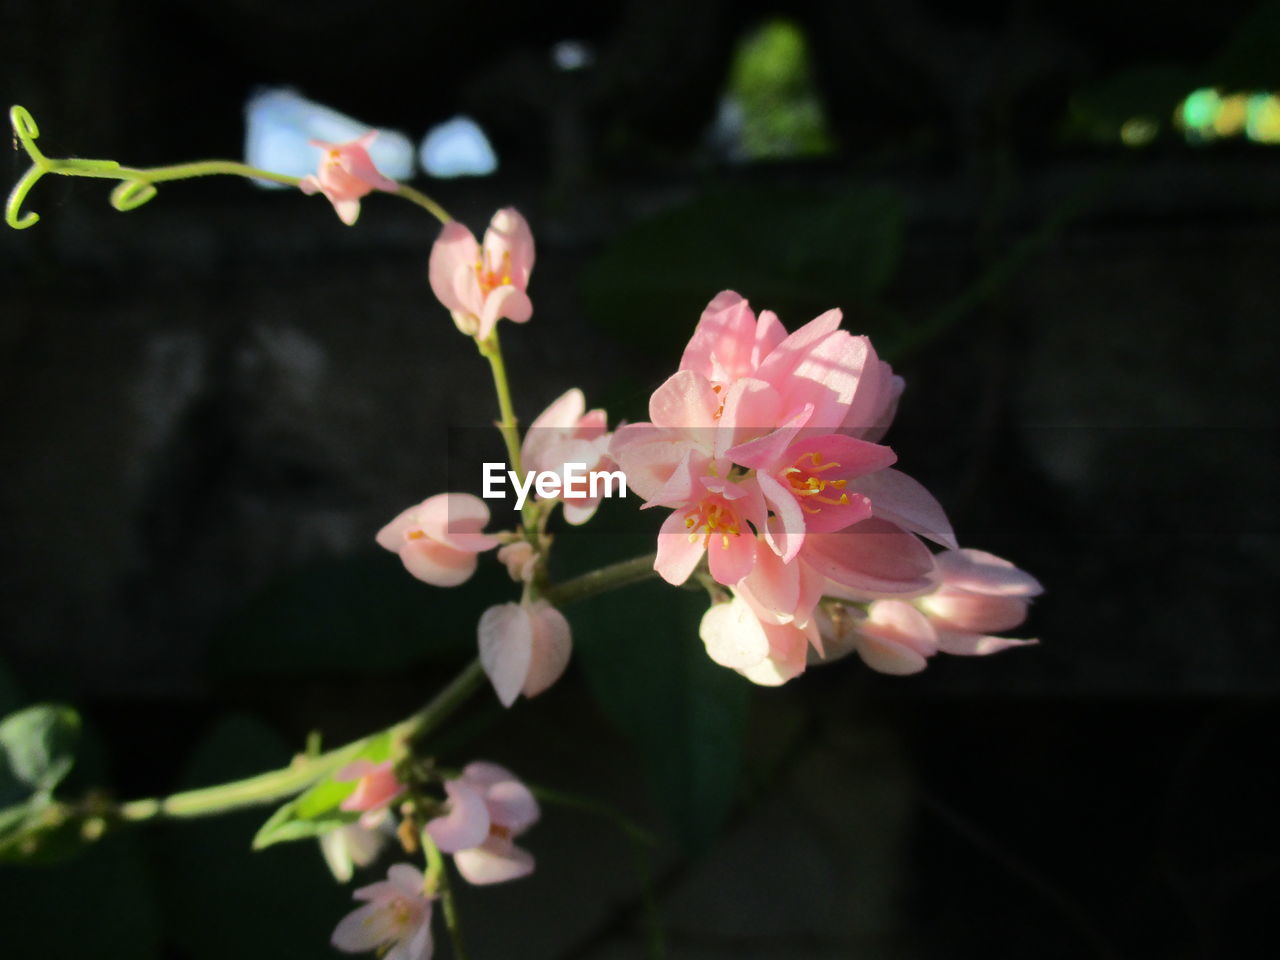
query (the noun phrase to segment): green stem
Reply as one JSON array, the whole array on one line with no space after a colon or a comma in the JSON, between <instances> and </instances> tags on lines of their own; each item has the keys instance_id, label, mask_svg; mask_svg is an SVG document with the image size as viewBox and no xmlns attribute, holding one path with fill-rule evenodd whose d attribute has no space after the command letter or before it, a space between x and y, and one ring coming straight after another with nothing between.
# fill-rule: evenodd
<instances>
[{"instance_id":1,"label":"green stem","mask_svg":"<svg viewBox=\"0 0 1280 960\"><path fill-rule=\"evenodd\" d=\"M300 759L285 769L267 772L242 780L174 794L164 798L139 799L122 804L116 809L118 814L124 821L137 822L160 818L182 818L203 816L268 803L286 798L303 790L328 773L337 769L358 754L368 737L312 759Z\"/></svg>"},{"instance_id":2,"label":"green stem","mask_svg":"<svg viewBox=\"0 0 1280 960\"><path fill-rule=\"evenodd\" d=\"M417 739L428 735L432 732L473 694L483 686L485 675L479 659L472 659L454 679L421 710L392 728L392 741Z\"/></svg>"},{"instance_id":3,"label":"green stem","mask_svg":"<svg viewBox=\"0 0 1280 960\"><path fill-rule=\"evenodd\" d=\"M11 191L5 207L5 222L14 229L24 229L38 223L39 215L33 212L20 213L27 195L41 177L47 173L69 176L120 180L122 184L112 194L112 205L120 212L135 209L155 195L154 184L214 175L231 175L266 180L290 186L298 186L302 179L233 161L207 160L150 168L124 167L115 161L74 158L47 158L35 144L40 132L33 118L24 108L15 105L10 110L10 117L15 136L34 163ZM443 224L451 221L449 214L430 197L411 187L400 184L394 193L427 210Z\"/></svg>"},{"instance_id":4,"label":"green stem","mask_svg":"<svg viewBox=\"0 0 1280 960\"><path fill-rule=\"evenodd\" d=\"M441 899L446 926L451 940L454 960L466 960L467 955L462 935L460 917L453 894L449 876L441 852L429 834L424 830L422 834L422 840L427 862L427 869L424 879L424 891L428 897L438 895Z\"/></svg>"},{"instance_id":5,"label":"green stem","mask_svg":"<svg viewBox=\"0 0 1280 960\"><path fill-rule=\"evenodd\" d=\"M397 194L424 208L439 220L442 225L451 222L453 218L438 204L432 198L410 186L401 183L398 188Z\"/></svg>"},{"instance_id":6,"label":"green stem","mask_svg":"<svg viewBox=\"0 0 1280 960\"><path fill-rule=\"evenodd\" d=\"M500 417L497 426L503 438L511 468L519 476L523 476L521 457L521 441L499 338L498 330L496 326L485 340L476 342L480 353L488 360L499 405ZM522 517L526 538L537 544L537 514L534 499L528 498L522 509Z\"/></svg>"},{"instance_id":7,"label":"green stem","mask_svg":"<svg viewBox=\"0 0 1280 960\"><path fill-rule=\"evenodd\" d=\"M256 775L246 779L175 794L162 798L147 798L126 802L116 808L117 815L127 822L138 822L161 818L180 818L204 816L283 800L300 792L356 757L379 732L319 755L299 757L289 767ZM420 739L431 734L484 684L485 674L478 660L473 658L461 672L422 709L391 728L393 741ZM564 606L637 581L652 575L653 555L646 555L605 567L566 581L546 592L547 599L559 606Z\"/></svg>"},{"instance_id":8,"label":"green stem","mask_svg":"<svg viewBox=\"0 0 1280 960\"><path fill-rule=\"evenodd\" d=\"M549 588L544 594L545 598L555 606L566 606L621 587L647 579L655 574L654 565L656 554L650 553L612 564L586 573Z\"/></svg>"},{"instance_id":9,"label":"green stem","mask_svg":"<svg viewBox=\"0 0 1280 960\"><path fill-rule=\"evenodd\" d=\"M300 757L289 767L237 781L175 794L162 798L139 799L121 804L116 812L124 821L139 822L159 818L183 818L204 816L283 800L300 792L355 758L377 733L311 758ZM483 684L484 674L478 660L472 660L455 679L419 712L392 728L392 738L411 739L428 735Z\"/></svg>"}]
</instances>

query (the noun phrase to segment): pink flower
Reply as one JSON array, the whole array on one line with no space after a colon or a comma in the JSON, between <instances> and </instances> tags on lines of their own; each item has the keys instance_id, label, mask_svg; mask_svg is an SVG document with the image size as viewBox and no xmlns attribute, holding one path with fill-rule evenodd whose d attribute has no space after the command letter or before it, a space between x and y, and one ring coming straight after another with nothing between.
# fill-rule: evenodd
<instances>
[{"instance_id":1,"label":"pink flower","mask_svg":"<svg viewBox=\"0 0 1280 960\"><path fill-rule=\"evenodd\" d=\"M992 636L988 632L1008 630L1018 627L1026 618L1030 599L1042 593L1043 589L1037 580L1008 561L980 550L962 549L944 552L936 559L942 580L938 589L915 602L936 630L939 649L947 653L963 655L985 655L1015 646L1034 644L1037 640L1023 640Z\"/></svg>"},{"instance_id":2,"label":"pink flower","mask_svg":"<svg viewBox=\"0 0 1280 960\"><path fill-rule=\"evenodd\" d=\"M365 815L361 817L361 824L370 829L381 819L381 813L404 791L404 787L394 775L392 761L375 764L367 760L357 760L334 774L334 780L341 782L356 780L355 790L341 802L340 809L347 811L360 811Z\"/></svg>"},{"instance_id":3,"label":"pink flower","mask_svg":"<svg viewBox=\"0 0 1280 960\"><path fill-rule=\"evenodd\" d=\"M855 650L867 665L881 673L904 675L924 670L928 659L939 652L973 656L988 655L1011 647L1035 644L1039 641L993 636L986 632L1011 629L1024 622L1030 599L1043 591L1036 580L1007 561L981 551L965 549L945 552L937 557L937 586L929 592L910 600L876 598L865 609L832 602L819 608L819 626L825 647L824 659L836 659Z\"/></svg>"},{"instance_id":4,"label":"pink flower","mask_svg":"<svg viewBox=\"0 0 1280 960\"><path fill-rule=\"evenodd\" d=\"M629 486L650 506L669 506L676 511L662 526L655 569L672 584L682 583L706 554L713 579L733 587L767 561L769 551L790 565L799 555L806 536L843 531L872 518L890 522L897 533L926 535L951 548L956 545L942 508L916 481L888 468L896 458L891 450L870 441L885 432L902 383L875 354L868 340L839 330L840 311L829 311L789 335L767 310L757 319L740 295L727 291L717 296L704 312L676 373L654 392L650 402L650 422L624 426L615 433L609 452L627 474Z\"/></svg>"},{"instance_id":5,"label":"pink flower","mask_svg":"<svg viewBox=\"0 0 1280 960\"><path fill-rule=\"evenodd\" d=\"M571 653L571 632L568 622L557 609L543 600L527 603L505 603L488 608L479 620L478 637L480 662L503 706L510 706L521 692L527 697L535 696L550 687L565 672Z\"/></svg>"},{"instance_id":6,"label":"pink flower","mask_svg":"<svg viewBox=\"0 0 1280 960\"><path fill-rule=\"evenodd\" d=\"M377 135L377 131L371 131L357 140L340 144L311 140L310 144L324 151L317 174L304 176L298 185L305 194L323 193L332 204L340 219L347 225L354 225L359 214L360 199L375 189L395 193L399 188L398 184L378 172L366 150Z\"/></svg>"},{"instance_id":7,"label":"pink flower","mask_svg":"<svg viewBox=\"0 0 1280 960\"><path fill-rule=\"evenodd\" d=\"M497 547L499 539L481 532L491 516L487 506L480 498L464 493L447 493L434 496L404 511L379 531L376 541L386 549L398 553L406 569L415 577L432 585L446 587L459 585L471 577L477 566L476 554Z\"/></svg>"},{"instance_id":8,"label":"pink flower","mask_svg":"<svg viewBox=\"0 0 1280 960\"><path fill-rule=\"evenodd\" d=\"M713 605L701 619L699 634L712 660L737 671L756 684L772 686L782 684L805 670L809 646L819 642L815 623L802 628L790 623L778 624L762 619L743 595L736 593L731 602Z\"/></svg>"},{"instance_id":9,"label":"pink flower","mask_svg":"<svg viewBox=\"0 0 1280 960\"><path fill-rule=\"evenodd\" d=\"M353 898L367 902L342 919L332 934L331 945L345 952L378 951L382 960L429 960L434 949L430 927L432 908L431 900L423 893L424 874L408 864L395 864L388 869L387 879L353 891Z\"/></svg>"},{"instance_id":10,"label":"pink flower","mask_svg":"<svg viewBox=\"0 0 1280 960\"><path fill-rule=\"evenodd\" d=\"M534 857L528 852L512 842L540 818L539 804L532 793L513 773L493 763L474 762L464 768L462 778L444 782L449 801L449 813L427 822L426 830L442 852L452 853L460 874L471 883L479 885L503 882L528 875L534 870Z\"/></svg>"},{"instance_id":11,"label":"pink flower","mask_svg":"<svg viewBox=\"0 0 1280 960\"><path fill-rule=\"evenodd\" d=\"M607 430L607 417L603 408L585 412L585 399L581 390L574 387L556 400L534 420L526 432L521 451L522 466L526 471L555 473L560 476L563 489L566 464L583 464L586 472L609 469L610 463L607 452L611 437ZM601 497L566 497L562 495L565 519L574 526L584 523L596 512ZM586 483L575 473L575 488L585 487Z\"/></svg>"},{"instance_id":12,"label":"pink flower","mask_svg":"<svg viewBox=\"0 0 1280 960\"><path fill-rule=\"evenodd\" d=\"M528 322L532 313L532 304L526 292L535 254L533 237L526 221L514 208L503 208L494 215L481 246L467 227L457 222L446 223L433 247L429 263L429 279L433 291L441 303L450 310L460 330L483 341L490 335L499 319L504 317L518 323Z\"/></svg>"}]
</instances>

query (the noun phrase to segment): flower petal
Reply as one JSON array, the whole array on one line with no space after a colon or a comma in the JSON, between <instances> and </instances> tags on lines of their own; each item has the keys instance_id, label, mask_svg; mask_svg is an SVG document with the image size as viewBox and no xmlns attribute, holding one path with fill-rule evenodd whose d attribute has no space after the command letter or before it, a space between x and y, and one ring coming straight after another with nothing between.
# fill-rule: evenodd
<instances>
[{"instance_id":1,"label":"flower petal","mask_svg":"<svg viewBox=\"0 0 1280 960\"><path fill-rule=\"evenodd\" d=\"M533 649L533 626L528 612L518 604L506 603L490 607L483 613L478 626L479 655L482 667L489 678L501 703L509 707L514 701L524 685L529 672Z\"/></svg>"},{"instance_id":2,"label":"flower petal","mask_svg":"<svg viewBox=\"0 0 1280 960\"><path fill-rule=\"evenodd\" d=\"M560 611L544 601L537 601L527 608L532 628L531 655L522 691L526 697L533 697L548 689L564 673L569 661L572 647L570 626Z\"/></svg>"},{"instance_id":3,"label":"flower petal","mask_svg":"<svg viewBox=\"0 0 1280 960\"><path fill-rule=\"evenodd\" d=\"M482 793L464 780L446 780L444 786L449 799L449 811L446 815L434 818L427 823L425 829L440 850L446 853L452 853L481 844L488 836L491 824L488 807Z\"/></svg>"},{"instance_id":4,"label":"flower petal","mask_svg":"<svg viewBox=\"0 0 1280 960\"><path fill-rule=\"evenodd\" d=\"M512 846L509 852L497 853L486 845L458 852L454 856L454 862L460 874L469 882L476 885L484 885L505 882L532 874L535 865L533 856L527 850Z\"/></svg>"},{"instance_id":5,"label":"flower petal","mask_svg":"<svg viewBox=\"0 0 1280 960\"><path fill-rule=\"evenodd\" d=\"M474 236L466 226L456 221L444 225L432 248L429 261L429 282L435 296L447 309L476 314L482 305L478 302L469 298L465 301L459 296L456 279L460 271L465 269L474 275L474 268L479 256L479 248Z\"/></svg>"},{"instance_id":6,"label":"flower petal","mask_svg":"<svg viewBox=\"0 0 1280 960\"><path fill-rule=\"evenodd\" d=\"M700 622L699 633L709 656L714 662L730 668L740 670L754 666L767 657L770 651L769 640L760 622L747 604L738 596L730 602L715 604L706 611Z\"/></svg>"},{"instance_id":7,"label":"flower petal","mask_svg":"<svg viewBox=\"0 0 1280 960\"><path fill-rule=\"evenodd\" d=\"M654 568L664 580L673 585L678 586L686 581L703 557L705 536L690 533L684 522L688 511L675 511L664 521L658 535L657 553Z\"/></svg>"}]
</instances>

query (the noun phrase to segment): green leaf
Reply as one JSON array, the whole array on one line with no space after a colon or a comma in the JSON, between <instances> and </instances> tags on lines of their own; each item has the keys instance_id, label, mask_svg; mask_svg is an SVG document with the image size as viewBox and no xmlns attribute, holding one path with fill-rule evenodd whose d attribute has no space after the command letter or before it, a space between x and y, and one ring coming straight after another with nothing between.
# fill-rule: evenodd
<instances>
[{"instance_id":1,"label":"green leaf","mask_svg":"<svg viewBox=\"0 0 1280 960\"><path fill-rule=\"evenodd\" d=\"M252 845L256 851L278 843L317 837L357 820L359 813L338 809L341 802L354 791L356 784L350 781L337 781L330 777L323 780L279 808L263 825L254 837ZM383 734L373 739L367 747L352 758L352 763L359 758L379 763L387 759L390 753L390 734Z\"/></svg>"},{"instance_id":2,"label":"green leaf","mask_svg":"<svg viewBox=\"0 0 1280 960\"><path fill-rule=\"evenodd\" d=\"M712 842L736 799L740 785L747 715L751 686L744 678L710 661L698 636L698 623L708 604L704 593L676 590L665 584L645 583L616 594L596 598L570 610L575 635L575 656L604 713L636 745L644 760L657 796L685 846L695 850Z\"/></svg>"},{"instance_id":3,"label":"green leaf","mask_svg":"<svg viewBox=\"0 0 1280 960\"><path fill-rule=\"evenodd\" d=\"M80 718L72 708L61 705L46 704L30 707L12 714L0 722L0 804L8 804L20 798L24 788L39 793L50 793L70 771L74 763L74 751L80 730Z\"/></svg>"}]
</instances>

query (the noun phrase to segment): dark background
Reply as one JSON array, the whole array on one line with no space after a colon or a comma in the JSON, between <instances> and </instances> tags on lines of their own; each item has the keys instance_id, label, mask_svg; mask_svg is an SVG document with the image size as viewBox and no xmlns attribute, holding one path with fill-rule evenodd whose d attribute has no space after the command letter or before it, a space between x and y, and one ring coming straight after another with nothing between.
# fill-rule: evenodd
<instances>
[{"instance_id":1,"label":"dark background","mask_svg":"<svg viewBox=\"0 0 1280 960\"><path fill-rule=\"evenodd\" d=\"M1275 953L1280 656L1276 646L1276 271L1280 258L1280 149L1233 139L1192 144L1168 119L1191 89L1280 90L1280 9L1274 4L797 3L639 2L561 8L528 4L57 2L0 6L0 90L36 115L45 154L112 157L137 166L240 153L243 103L258 86L288 84L321 103L413 136L463 110L488 131L502 166L492 179L416 182L478 232L497 206L518 205L538 237L531 324L502 330L519 413L526 422L571 384L616 418L643 419L647 394L673 370L702 305L730 286L793 327L837 304L908 380L891 445L949 509L962 543L1010 557L1047 585L1027 628L1043 645L983 661L938 657L919 678L879 677L852 660L814 671L780 690L756 690L705 660L695 630L703 599L650 584L572 609L576 664L552 691L506 718L485 697L444 734L442 759L499 759L532 781L605 798L661 834L652 867L673 958L1260 957ZM96 784L124 797L163 793L284 763L314 728L332 745L409 714L471 653L478 613L515 592L494 565L450 594L413 582L371 537L397 510L445 487L447 427L481 427L497 415L485 371L425 284L434 220L404 203L372 196L356 229L344 228L323 201L222 180L169 185L137 212L112 212L102 183L44 178L26 203L43 217L33 230L0 234L0 513L5 533L0 708L63 699L83 712L87 736L70 794ZM309 843L247 854L261 812L110 837L71 865L0 868L0 918L7 957L319 957L347 901ZM552 808L528 841L540 863L534 880L466 894L462 906L474 957L640 958L645 918L629 846L607 822ZM706 137L744 37L781 15L808 39L809 96L825 117L824 149L802 157L777 142L734 164ZM659 519L626 503L558 542L558 574L649 550ZM552 67L550 45L568 37L592 45L595 65L569 74ZM1160 123L1149 145L1125 147L1119 125L1137 115ZM759 122L784 125L800 95L784 89ZM26 159L15 151L4 168L16 183Z\"/></svg>"}]
</instances>

